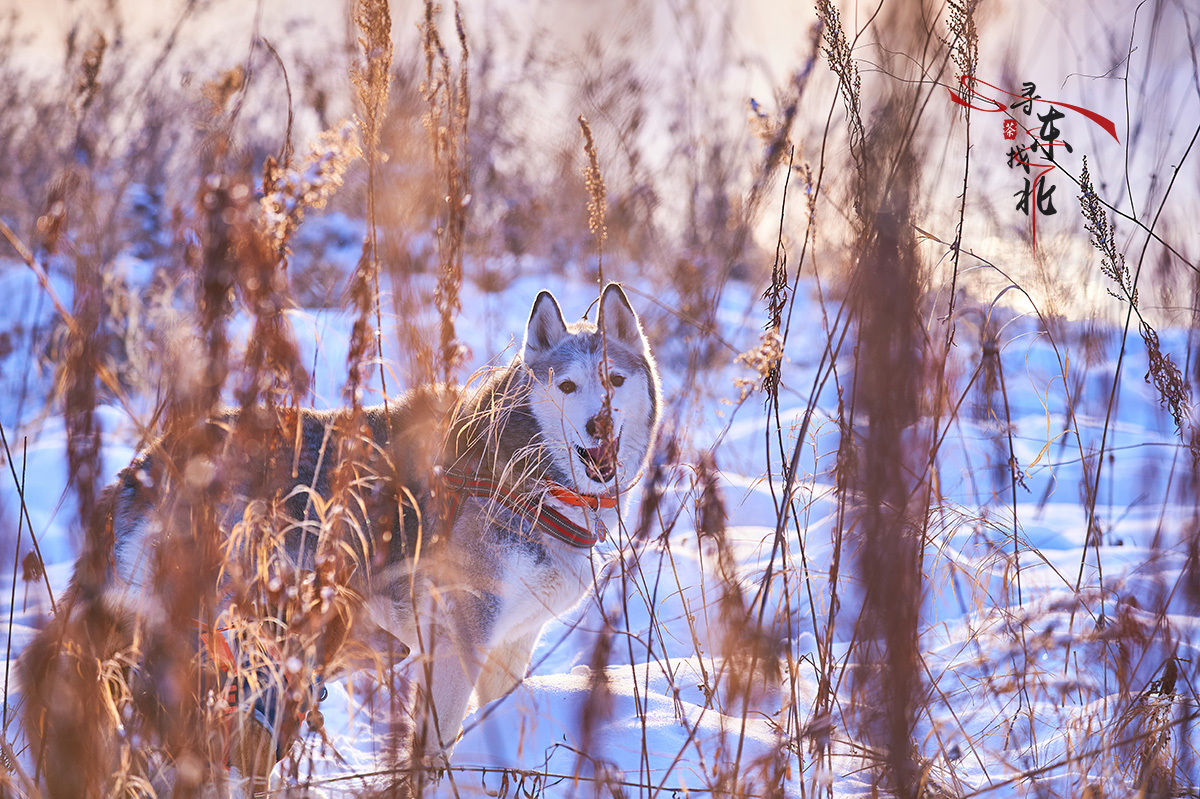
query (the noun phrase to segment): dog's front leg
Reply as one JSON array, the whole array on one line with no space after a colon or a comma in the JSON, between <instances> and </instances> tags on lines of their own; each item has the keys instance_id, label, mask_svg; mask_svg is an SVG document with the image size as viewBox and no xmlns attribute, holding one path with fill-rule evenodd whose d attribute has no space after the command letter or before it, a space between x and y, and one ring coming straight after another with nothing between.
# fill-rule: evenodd
<instances>
[{"instance_id":1,"label":"dog's front leg","mask_svg":"<svg viewBox=\"0 0 1200 799\"><path fill-rule=\"evenodd\" d=\"M539 634L541 630L535 630L505 640L495 646L490 653L482 672L475 686L476 700L481 707L507 694L523 679Z\"/></svg>"},{"instance_id":2,"label":"dog's front leg","mask_svg":"<svg viewBox=\"0 0 1200 799\"><path fill-rule=\"evenodd\" d=\"M494 609L498 600L494 595L464 592L454 596L443 595L433 616L439 622L422 625L422 656L417 660L415 680L417 691L413 748L414 760L435 767L445 767L457 741L472 691L482 670L494 620Z\"/></svg>"}]
</instances>

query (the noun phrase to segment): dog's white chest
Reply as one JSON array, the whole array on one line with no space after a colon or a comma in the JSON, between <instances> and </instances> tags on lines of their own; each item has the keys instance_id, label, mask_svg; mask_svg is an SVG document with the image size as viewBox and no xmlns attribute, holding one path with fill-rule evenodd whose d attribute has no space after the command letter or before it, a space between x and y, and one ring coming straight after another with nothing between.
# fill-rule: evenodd
<instances>
[{"instance_id":1,"label":"dog's white chest","mask_svg":"<svg viewBox=\"0 0 1200 799\"><path fill-rule=\"evenodd\" d=\"M499 626L508 628L509 633L539 627L552 618L559 617L573 609L592 586L593 572L590 550L569 549L555 543L538 546L512 548L506 553L503 620Z\"/></svg>"}]
</instances>

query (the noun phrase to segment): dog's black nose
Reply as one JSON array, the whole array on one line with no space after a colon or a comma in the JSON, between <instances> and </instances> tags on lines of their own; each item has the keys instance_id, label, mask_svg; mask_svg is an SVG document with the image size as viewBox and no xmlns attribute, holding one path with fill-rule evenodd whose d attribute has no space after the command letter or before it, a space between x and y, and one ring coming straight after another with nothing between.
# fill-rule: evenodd
<instances>
[{"instance_id":1,"label":"dog's black nose","mask_svg":"<svg viewBox=\"0 0 1200 799\"><path fill-rule=\"evenodd\" d=\"M588 435L594 438L606 438L611 435L612 423L610 414L602 411L588 420L585 426L586 431Z\"/></svg>"}]
</instances>

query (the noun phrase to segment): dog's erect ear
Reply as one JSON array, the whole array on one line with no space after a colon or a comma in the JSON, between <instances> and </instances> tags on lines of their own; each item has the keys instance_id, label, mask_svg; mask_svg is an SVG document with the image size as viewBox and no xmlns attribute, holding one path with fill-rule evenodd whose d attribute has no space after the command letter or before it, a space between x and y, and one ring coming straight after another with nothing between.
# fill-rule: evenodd
<instances>
[{"instance_id":1,"label":"dog's erect ear","mask_svg":"<svg viewBox=\"0 0 1200 799\"><path fill-rule=\"evenodd\" d=\"M607 337L636 347L645 346L637 315L633 310L623 289L616 283L609 283L605 288L602 295L599 314L599 327Z\"/></svg>"},{"instance_id":2,"label":"dog's erect ear","mask_svg":"<svg viewBox=\"0 0 1200 799\"><path fill-rule=\"evenodd\" d=\"M535 300L526 329L523 347L522 360L528 360L535 354L549 351L562 339L567 335L567 328L559 305L550 291L542 290Z\"/></svg>"}]
</instances>

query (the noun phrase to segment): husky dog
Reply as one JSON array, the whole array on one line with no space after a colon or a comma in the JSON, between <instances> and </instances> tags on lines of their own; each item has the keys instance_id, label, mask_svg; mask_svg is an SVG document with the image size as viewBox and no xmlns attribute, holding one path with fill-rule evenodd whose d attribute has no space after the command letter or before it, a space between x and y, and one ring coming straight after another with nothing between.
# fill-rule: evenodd
<instances>
[{"instance_id":1,"label":"husky dog","mask_svg":"<svg viewBox=\"0 0 1200 799\"><path fill-rule=\"evenodd\" d=\"M474 388L437 387L414 390L387 407L327 412L285 410L229 412L198 426L214 441L205 457L176 462L185 434L170 430L138 456L106 492L106 526L112 547L96 602L126 630L169 628L184 636L200 615L181 620L159 593L190 576L188 563L169 557L181 540L178 528L195 522L198 498L214 497L211 512L221 543L220 574L227 584L241 556L244 578L265 580L246 553L266 541L279 551L271 569L283 561L327 591L344 588L362 599L354 622L390 638L392 651L410 652L416 670L411 708L424 708L413 721L427 761L437 764L452 751L473 694L480 706L506 694L522 679L544 623L574 608L594 582L593 545L618 524L624 493L637 482L653 446L661 408L657 370L637 317L620 285L610 283L602 293L597 322L566 323L554 295L542 290L533 305L519 356ZM274 704L258 698L254 716L271 731L277 760L289 739L270 725ZM287 521L274 539L253 522L273 513ZM237 605L236 590L210 587L218 607ZM193 496L185 517L170 507L178 490ZM323 647L336 650L344 637L331 632ZM336 661L327 652L313 673ZM345 587L329 574L346 574Z\"/></svg>"}]
</instances>

